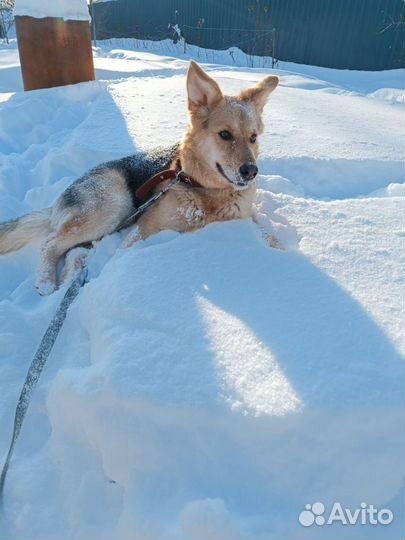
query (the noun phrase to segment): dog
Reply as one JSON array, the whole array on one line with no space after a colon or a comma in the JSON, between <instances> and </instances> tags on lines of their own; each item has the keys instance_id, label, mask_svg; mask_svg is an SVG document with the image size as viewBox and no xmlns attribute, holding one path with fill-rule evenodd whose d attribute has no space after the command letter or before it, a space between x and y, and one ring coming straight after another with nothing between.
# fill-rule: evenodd
<instances>
[{"instance_id":1,"label":"dog","mask_svg":"<svg viewBox=\"0 0 405 540\"><path fill-rule=\"evenodd\" d=\"M141 203L136 195L137 191L149 178L166 169L185 172L193 181L193 186L184 181L175 185L140 217L130 228L126 241L126 246L166 229L182 232L192 231L212 222L252 217L252 207L255 195L255 179L257 175L258 137L263 131L262 112L268 97L280 82L276 76L267 76L257 84L244 90L237 96L224 96L217 82L196 63L191 60L187 75L187 88L189 125L180 143L168 148L159 148L151 152L142 152L97 166L78 179L65 190L51 207L0 224L0 253L6 253L20 248L36 238L43 238L40 263L35 286L41 295L51 294L57 287L57 267L59 259L75 246L94 241L116 231ZM167 181L154 189L159 190L166 185Z\"/></svg>"}]
</instances>

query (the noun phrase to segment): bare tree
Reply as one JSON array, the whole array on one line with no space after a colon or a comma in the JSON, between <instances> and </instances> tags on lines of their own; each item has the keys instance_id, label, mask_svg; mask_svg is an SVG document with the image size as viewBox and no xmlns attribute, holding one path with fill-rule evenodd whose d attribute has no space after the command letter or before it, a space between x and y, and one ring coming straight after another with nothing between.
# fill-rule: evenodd
<instances>
[{"instance_id":1,"label":"bare tree","mask_svg":"<svg viewBox=\"0 0 405 540\"><path fill-rule=\"evenodd\" d=\"M403 4L401 13L397 19L395 19L391 16L389 17L390 21L378 34L382 34L390 30L398 31L401 35L405 27L405 0L401 0ZM400 61L401 65L405 65L405 40L402 40L402 49L399 61Z\"/></svg>"},{"instance_id":2,"label":"bare tree","mask_svg":"<svg viewBox=\"0 0 405 540\"><path fill-rule=\"evenodd\" d=\"M8 44L9 41L8 34L11 28L14 24L14 19L12 10L14 6L15 0L0 0L0 38L5 40Z\"/></svg>"}]
</instances>

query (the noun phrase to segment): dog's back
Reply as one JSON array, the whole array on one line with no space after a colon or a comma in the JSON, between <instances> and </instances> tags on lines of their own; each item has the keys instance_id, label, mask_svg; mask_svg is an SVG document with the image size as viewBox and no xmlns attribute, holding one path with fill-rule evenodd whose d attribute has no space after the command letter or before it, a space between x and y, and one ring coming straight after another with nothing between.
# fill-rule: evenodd
<instances>
[{"instance_id":1,"label":"dog's back","mask_svg":"<svg viewBox=\"0 0 405 540\"><path fill-rule=\"evenodd\" d=\"M179 147L179 143L168 147L159 147L149 151L141 152L107 163L108 168L113 168L120 171L124 176L128 188L133 199L134 207L138 206L141 201L137 200L135 194L138 188L142 186L147 180L161 171L169 168L178 157Z\"/></svg>"},{"instance_id":2,"label":"dog's back","mask_svg":"<svg viewBox=\"0 0 405 540\"><path fill-rule=\"evenodd\" d=\"M145 201L137 199L135 193L150 177L167 168L178 158L179 143L168 147L159 147L150 151L140 151L129 156L104 163L93 168L70 185L62 194L54 206L57 212L47 209L31 213L16 219L0 224L0 253L5 253L22 247L32 240L49 232L51 228L52 214L55 221L62 222L66 213L72 213L82 212L91 218L95 206L110 206L110 201L117 197L121 197L125 200L123 205L128 211Z\"/></svg>"}]
</instances>

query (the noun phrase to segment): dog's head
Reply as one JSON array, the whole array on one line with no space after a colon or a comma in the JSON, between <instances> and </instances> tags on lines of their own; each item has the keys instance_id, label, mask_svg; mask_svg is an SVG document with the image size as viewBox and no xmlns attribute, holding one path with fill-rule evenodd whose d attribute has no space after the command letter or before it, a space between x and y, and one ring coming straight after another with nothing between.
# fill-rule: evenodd
<instances>
[{"instance_id":1,"label":"dog's head","mask_svg":"<svg viewBox=\"0 0 405 540\"><path fill-rule=\"evenodd\" d=\"M217 82L207 75L198 64L192 61L188 70L187 81L188 105L190 122L185 142L193 154L195 160L200 163L205 172L210 172L204 182L205 187L227 187L231 186L235 189L245 189L251 184L258 172L256 161L258 154L258 136L263 132L262 112L268 96L278 86L278 78L274 76L267 76L257 84L244 90L237 96L224 96Z\"/></svg>"}]
</instances>

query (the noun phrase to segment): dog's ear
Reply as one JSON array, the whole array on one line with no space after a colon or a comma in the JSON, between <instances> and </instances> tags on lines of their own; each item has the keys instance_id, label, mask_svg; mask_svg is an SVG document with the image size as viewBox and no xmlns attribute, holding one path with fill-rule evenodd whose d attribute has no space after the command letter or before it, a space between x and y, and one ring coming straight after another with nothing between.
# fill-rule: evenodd
<instances>
[{"instance_id":1,"label":"dog's ear","mask_svg":"<svg viewBox=\"0 0 405 540\"><path fill-rule=\"evenodd\" d=\"M262 80L254 86L244 90L240 93L240 97L243 101L247 101L251 102L260 114L263 110L264 106L270 93L275 90L279 82L279 78L276 76L268 76Z\"/></svg>"},{"instance_id":2,"label":"dog's ear","mask_svg":"<svg viewBox=\"0 0 405 540\"><path fill-rule=\"evenodd\" d=\"M191 61L188 71L187 78L188 108L191 113L200 112L207 113L211 110L223 99L223 95L217 82L209 76L206 73L196 62Z\"/></svg>"}]
</instances>

